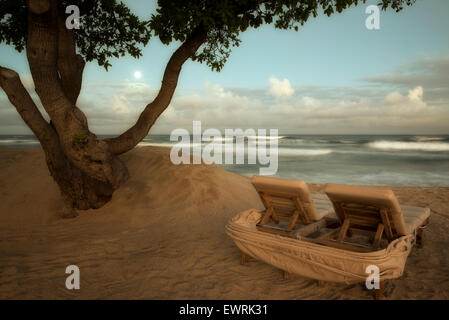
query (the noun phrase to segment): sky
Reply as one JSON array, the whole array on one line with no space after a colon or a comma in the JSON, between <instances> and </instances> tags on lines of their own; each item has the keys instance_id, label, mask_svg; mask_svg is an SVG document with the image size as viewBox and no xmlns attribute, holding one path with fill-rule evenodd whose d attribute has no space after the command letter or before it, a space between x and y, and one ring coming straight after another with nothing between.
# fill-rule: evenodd
<instances>
[{"instance_id":1,"label":"sky","mask_svg":"<svg viewBox=\"0 0 449 320\"><path fill-rule=\"evenodd\" d=\"M392 11L380 12L380 30L368 30L365 25L367 6L379 2L369 0L365 3L329 17L322 14L309 20L298 32L291 30L277 30L271 25L249 30L241 35L242 44L235 48L221 72L213 72L207 66L189 60L185 63L180 76L177 90L170 105L151 129L150 134L169 134L174 128L184 128L191 131L193 120L201 120L204 128L253 128L278 129L280 134L449 134L449 0L419 0L399 13ZM179 44L164 45L156 38L152 38L139 60L129 57L113 60L108 73L94 62L87 64L84 72L82 92L77 104L86 113L91 131L100 134L120 134L136 121L140 112L157 94L166 63ZM16 53L12 47L0 44L0 65L13 69L18 72L30 93L34 92L33 83L24 53ZM30 132L1 90L0 95L0 134L26 134ZM154 1L129 0L125 3L143 19L149 18L157 6Z\"/></svg>"}]
</instances>

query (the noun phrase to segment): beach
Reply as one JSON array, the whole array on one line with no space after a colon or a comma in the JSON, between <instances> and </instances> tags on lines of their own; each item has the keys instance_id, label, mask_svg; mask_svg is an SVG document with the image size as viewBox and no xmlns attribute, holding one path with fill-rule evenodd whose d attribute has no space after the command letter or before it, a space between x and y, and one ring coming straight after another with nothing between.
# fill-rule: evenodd
<instances>
[{"instance_id":1,"label":"beach","mask_svg":"<svg viewBox=\"0 0 449 320\"><path fill-rule=\"evenodd\" d=\"M245 265L240 265L240 252L224 231L228 220L238 213L249 208L262 209L262 204L248 177L214 165L173 165L169 157L169 149L165 147L145 146L133 150L121 156L129 169L131 178L114 195L110 202L98 210L79 211L79 216L73 219L62 219L57 215L61 204L59 192L48 171L42 150L38 147L18 148L0 147L0 299L372 299L373 294L360 284L350 285L328 283L319 288L316 281L295 274L284 280L281 271L267 264L252 259ZM431 208L431 221L425 232L425 248L414 248L408 259L403 277L386 283L385 294L386 299L449 299L449 187L429 186L381 186L393 189L401 204ZM66 290L66 267L73 264L80 268L80 290ZM313 193L323 193L324 184L309 184Z\"/></svg>"}]
</instances>

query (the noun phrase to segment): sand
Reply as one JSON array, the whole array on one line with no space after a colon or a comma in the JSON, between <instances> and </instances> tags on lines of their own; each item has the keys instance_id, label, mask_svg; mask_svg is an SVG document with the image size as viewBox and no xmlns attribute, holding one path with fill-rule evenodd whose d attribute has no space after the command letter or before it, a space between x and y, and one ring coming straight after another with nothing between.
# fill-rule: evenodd
<instances>
[{"instance_id":1,"label":"sand","mask_svg":"<svg viewBox=\"0 0 449 320\"><path fill-rule=\"evenodd\" d=\"M112 201L99 210L82 211L76 219L60 219L57 213L61 204L57 187L49 175L41 148L18 149L2 147L0 151L0 299L196 299L372 299L372 293L360 285L347 285L327 283L324 287L318 287L316 281L295 275L284 281L281 270L251 258L245 266L239 265L240 253L224 230L226 222L237 213L249 208L261 209L262 205L248 178L227 171L214 165L192 165L174 166L169 159L169 150L165 148L149 147L138 148L122 156L132 174L130 180L114 194ZM394 191L402 204L431 207L431 222L425 234L425 245L423 249L414 249L408 259L404 276L399 279L387 282L385 292L386 299L449 299L449 187L393 187ZM81 278L80 290L65 289L66 267L74 263L80 268ZM322 192L324 185L309 185L314 192Z\"/></svg>"}]
</instances>

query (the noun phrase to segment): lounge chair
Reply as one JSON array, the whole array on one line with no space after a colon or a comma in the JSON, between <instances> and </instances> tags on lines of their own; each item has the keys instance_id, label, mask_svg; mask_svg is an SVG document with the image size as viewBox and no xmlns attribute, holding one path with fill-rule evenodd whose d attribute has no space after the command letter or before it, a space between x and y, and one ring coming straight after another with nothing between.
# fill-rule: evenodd
<instances>
[{"instance_id":1,"label":"lounge chair","mask_svg":"<svg viewBox=\"0 0 449 320\"><path fill-rule=\"evenodd\" d=\"M254 176L251 181L263 202L266 209L263 217L258 226L263 231L278 233L285 235L295 235L295 231L314 222L322 220L326 216L332 215L333 211L332 204L325 195L315 194L311 194L306 183L301 180L293 180L262 176ZM334 220L336 215L333 215ZM274 222L275 224L269 222Z\"/></svg>"},{"instance_id":2,"label":"lounge chair","mask_svg":"<svg viewBox=\"0 0 449 320\"><path fill-rule=\"evenodd\" d=\"M335 211L341 222L341 227L331 234L328 238L334 238L339 243L344 242L345 238L353 233L365 234L369 237L373 249L378 249L381 245L381 241L386 242L386 245L404 236L413 236L411 245L416 244L422 248L424 239L423 235L424 229L428 224L430 217L430 209L426 208L407 206L400 206L400 205L392 190L383 190L370 187L366 187L332 184L330 183L326 185L325 192L333 204ZM376 299L380 299L383 295L383 282L381 279L380 286L380 290L376 290Z\"/></svg>"},{"instance_id":3,"label":"lounge chair","mask_svg":"<svg viewBox=\"0 0 449 320\"><path fill-rule=\"evenodd\" d=\"M336 218L331 202L327 199L326 195L318 194L311 194L306 183L301 180L293 180L262 176L254 176L251 181L259 195L266 209L263 213L263 217L256 227L262 231L295 238L302 234L312 232L328 224ZM245 264L247 260L247 255L242 253L241 263ZM288 278L288 273L284 271L284 278ZM330 220L323 220L325 216Z\"/></svg>"},{"instance_id":4,"label":"lounge chair","mask_svg":"<svg viewBox=\"0 0 449 320\"><path fill-rule=\"evenodd\" d=\"M355 233L359 233L371 235L372 239L372 246L379 249L382 239L390 242L402 236L409 235L413 235L417 244L423 246L423 232L425 227L428 223L430 215L430 209L417 207L405 206L400 206L392 190L383 190L375 188L333 184L330 183L326 185L325 192L329 198L333 205L336 213L341 222L341 228L338 229L336 241L343 242L348 234Z\"/></svg>"}]
</instances>

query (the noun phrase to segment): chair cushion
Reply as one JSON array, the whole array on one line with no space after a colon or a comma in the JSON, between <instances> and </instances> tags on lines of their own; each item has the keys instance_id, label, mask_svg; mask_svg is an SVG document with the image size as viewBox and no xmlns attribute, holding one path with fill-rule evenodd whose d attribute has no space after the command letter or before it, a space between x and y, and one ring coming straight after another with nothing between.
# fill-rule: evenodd
<instances>
[{"instance_id":1,"label":"chair cushion","mask_svg":"<svg viewBox=\"0 0 449 320\"><path fill-rule=\"evenodd\" d=\"M312 199L316 210L317 216L320 220L321 219L326 216L332 217L336 218L333 206L327 195L323 194L312 194Z\"/></svg>"}]
</instances>

